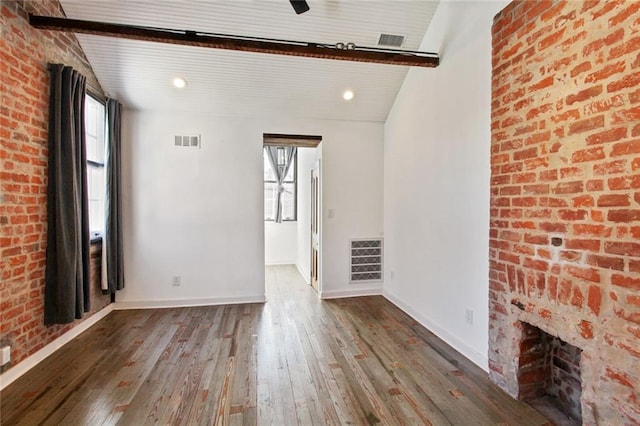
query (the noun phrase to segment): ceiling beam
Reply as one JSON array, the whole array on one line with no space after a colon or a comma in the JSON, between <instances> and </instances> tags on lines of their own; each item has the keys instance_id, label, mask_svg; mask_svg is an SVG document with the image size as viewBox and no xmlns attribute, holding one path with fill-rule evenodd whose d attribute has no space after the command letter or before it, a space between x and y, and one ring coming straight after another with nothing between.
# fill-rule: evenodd
<instances>
[{"instance_id":1,"label":"ceiling beam","mask_svg":"<svg viewBox=\"0 0 640 426\"><path fill-rule=\"evenodd\" d=\"M339 49L332 45L292 41L285 41L225 35L217 35L192 31L161 29L147 27L34 15L29 14L30 26L40 29L96 35L130 39L164 43L251 52L326 59L387 64L393 65L427 67L436 67L439 63L439 57L435 53L407 51L357 47L353 50Z\"/></svg>"},{"instance_id":2,"label":"ceiling beam","mask_svg":"<svg viewBox=\"0 0 640 426\"><path fill-rule=\"evenodd\" d=\"M322 140L322 136L306 135L275 134L271 133L263 133L263 146L290 146L308 148L316 148Z\"/></svg>"}]
</instances>

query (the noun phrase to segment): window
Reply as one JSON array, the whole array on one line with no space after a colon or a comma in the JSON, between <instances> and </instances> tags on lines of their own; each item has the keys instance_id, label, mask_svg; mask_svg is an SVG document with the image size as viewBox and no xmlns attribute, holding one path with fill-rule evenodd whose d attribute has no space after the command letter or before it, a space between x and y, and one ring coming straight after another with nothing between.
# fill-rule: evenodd
<instances>
[{"instance_id":1,"label":"window","mask_svg":"<svg viewBox=\"0 0 640 426\"><path fill-rule=\"evenodd\" d=\"M104 229L105 173L105 131L106 113L104 103L88 95L85 98L85 123L87 168L89 211L89 221L91 236L92 240L101 236Z\"/></svg>"},{"instance_id":2,"label":"window","mask_svg":"<svg viewBox=\"0 0 640 426\"><path fill-rule=\"evenodd\" d=\"M297 151L292 158L292 163L284 180L283 184L282 201L283 208L282 221L295 221L297 213L297 205L296 201L297 197ZM263 150L264 180L264 217L265 221L274 221L276 213L276 205L278 185L276 178L268 158L266 150ZM284 148L278 147L278 156L277 154L278 168L286 168L286 153Z\"/></svg>"}]
</instances>

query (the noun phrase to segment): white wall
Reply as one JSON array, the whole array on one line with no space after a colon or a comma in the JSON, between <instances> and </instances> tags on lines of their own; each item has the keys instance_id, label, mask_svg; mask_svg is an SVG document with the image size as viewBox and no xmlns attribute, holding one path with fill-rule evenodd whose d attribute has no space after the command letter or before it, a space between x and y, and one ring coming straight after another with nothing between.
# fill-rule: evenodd
<instances>
[{"instance_id":1,"label":"white wall","mask_svg":"<svg viewBox=\"0 0 640 426\"><path fill-rule=\"evenodd\" d=\"M382 181L383 125L378 123L276 119L217 118L198 114L125 111L123 131L123 180L126 288L118 294L118 301L136 305L167 305L259 300L264 297L264 245L262 136L263 132L323 135L323 201L336 210L336 216L323 231L323 269L321 273L325 290L338 293L353 290L348 281L347 244L348 238L379 235L382 229ZM174 147L174 134L202 134L202 149ZM182 275L182 284L178 287L172 286L172 275ZM360 292L368 287L356 286Z\"/></svg>"},{"instance_id":2,"label":"white wall","mask_svg":"<svg viewBox=\"0 0 640 426\"><path fill-rule=\"evenodd\" d=\"M123 216L126 288L117 295L119 302L180 301L185 304L264 299L264 259L262 134L239 119L217 120L195 114L175 114L126 111L123 129ZM174 146L174 134L202 134L202 149ZM180 287L172 286L172 275L182 275Z\"/></svg>"},{"instance_id":3,"label":"white wall","mask_svg":"<svg viewBox=\"0 0 640 426\"><path fill-rule=\"evenodd\" d=\"M349 284L349 240L355 238L379 237L383 235L383 125L376 123L359 123L337 122L323 140L321 167L322 203L323 212L322 225L322 298L376 294L380 294L382 290L382 283L357 283ZM334 210L333 218L328 217L328 210Z\"/></svg>"},{"instance_id":4,"label":"white wall","mask_svg":"<svg viewBox=\"0 0 640 426\"><path fill-rule=\"evenodd\" d=\"M265 221L264 225L265 229L265 265L278 265L295 264L297 259L297 251L298 229L297 221L284 221L278 224L272 221Z\"/></svg>"},{"instance_id":5,"label":"white wall","mask_svg":"<svg viewBox=\"0 0 640 426\"><path fill-rule=\"evenodd\" d=\"M384 180L384 220L386 268L383 294L480 366L487 370L488 330L488 245L489 223L491 43L491 27L493 16L508 2L441 2L421 46L421 50L441 52L441 65L434 69L411 68L385 125ZM473 326L465 323L465 309L473 310Z\"/></svg>"}]
</instances>

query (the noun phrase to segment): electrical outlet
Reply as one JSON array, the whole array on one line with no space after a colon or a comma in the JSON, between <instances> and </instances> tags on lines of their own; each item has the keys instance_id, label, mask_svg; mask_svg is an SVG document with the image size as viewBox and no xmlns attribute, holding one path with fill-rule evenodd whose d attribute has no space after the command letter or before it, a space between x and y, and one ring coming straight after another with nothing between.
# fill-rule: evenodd
<instances>
[{"instance_id":1,"label":"electrical outlet","mask_svg":"<svg viewBox=\"0 0 640 426\"><path fill-rule=\"evenodd\" d=\"M466 309L465 312L465 318L467 323L471 325L473 324L473 310L469 309Z\"/></svg>"},{"instance_id":2,"label":"electrical outlet","mask_svg":"<svg viewBox=\"0 0 640 426\"><path fill-rule=\"evenodd\" d=\"M391 270L390 273L390 280L394 280L394 276L395 276L394 270Z\"/></svg>"},{"instance_id":3,"label":"electrical outlet","mask_svg":"<svg viewBox=\"0 0 640 426\"><path fill-rule=\"evenodd\" d=\"M172 279L172 286L180 286L181 284L181 276L179 275L174 275Z\"/></svg>"},{"instance_id":4,"label":"electrical outlet","mask_svg":"<svg viewBox=\"0 0 640 426\"><path fill-rule=\"evenodd\" d=\"M4 366L4 365L8 364L11 360L11 350L10 346L5 346L0 349L0 365Z\"/></svg>"}]
</instances>

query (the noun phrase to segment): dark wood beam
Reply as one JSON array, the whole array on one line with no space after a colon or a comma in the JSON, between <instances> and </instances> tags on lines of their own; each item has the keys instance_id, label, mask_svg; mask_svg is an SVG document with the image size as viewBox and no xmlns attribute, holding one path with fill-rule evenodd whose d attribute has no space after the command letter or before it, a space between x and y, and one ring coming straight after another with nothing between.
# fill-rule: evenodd
<instances>
[{"instance_id":1,"label":"dark wood beam","mask_svg":"<svg viewBox=\"0 0 640 426\"><path fill-rule=\"evenodd\" d=\"M263 133L263 146L284 146L307 147L313 148L317 147L322 140L322 136L304 135L276 134L267 133Z\"/></svg>"},{"instance_id":2,"label":"dark wood beam","mask_svg":"<svg viewBox=\"0 0 640 426\"><path fill-rule=\"evenodd\" d=\"M353 50L338 49L330 45L324 45L313 43L257 39L242 37L216 35L192 31L161 29L146 27L44 16L29 15L31 26L40 29L106 36L164 43L251 52L361 62L368 62L403 66L436 67L439 63L439 58L437 54L424 52L405 52L396 50L384 51L372 48L357 48Z\"/></svg>"}]
</instances>

